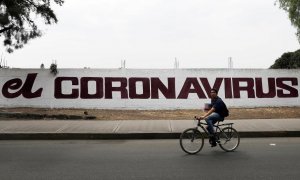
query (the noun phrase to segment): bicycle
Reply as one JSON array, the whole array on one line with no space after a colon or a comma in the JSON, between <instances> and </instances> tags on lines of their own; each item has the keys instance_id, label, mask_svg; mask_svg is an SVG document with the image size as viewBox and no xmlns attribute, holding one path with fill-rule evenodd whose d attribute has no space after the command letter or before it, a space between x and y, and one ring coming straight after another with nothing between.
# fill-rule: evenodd
<instances>
[{"instance_id":1,"label":"bicycle","mask_svg":"<svg viewBox=\"0 0 300 180\"><path fill-rule=\"evenodd\" d=\"M195 117L195 121L198 120L197 125L196 127L184 130L180 136L180 145L183 151L189 154L195 154L201 151L204 145L204 137L203 133L198 129L199 126L203 130L206 136L210 137L212 136L208 131L203 125L207 125L207 123L204 123L200 120ZM240 137L239 134L236 129L232 128L234 123L228 123L220 124L219 120L216 125L212 125L217 129L215 130L216 134L216 142L220 147L222 149L227 152L231 152L235 150L236 150L239 145L240 141ZM223 128L221 128L225 126L227 127Z\"/></svg>"}]
</instances>

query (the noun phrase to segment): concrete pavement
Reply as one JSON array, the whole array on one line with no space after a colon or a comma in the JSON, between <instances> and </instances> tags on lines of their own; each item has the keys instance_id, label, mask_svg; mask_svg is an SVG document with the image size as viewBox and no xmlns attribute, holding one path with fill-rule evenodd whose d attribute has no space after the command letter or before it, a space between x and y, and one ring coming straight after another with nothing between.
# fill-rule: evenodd
<instances>
[{"instance_id":1,"label":"concrete pavement","mask_svg":"<svg viewBox=\"0 0 300 180\"><path fill-rule=\"evenodd\" d=\"M108 120L0 120L0 140L33 139L162 139L179 138L180 133L185 129L191 127L195 127L196 122L193 120L118 120L114 121ZM300 137L300 119L251 119L247 120L225 120L224 123L234 122L234 128L240 133L241 137Z\"/></svg>"}]
</instances>

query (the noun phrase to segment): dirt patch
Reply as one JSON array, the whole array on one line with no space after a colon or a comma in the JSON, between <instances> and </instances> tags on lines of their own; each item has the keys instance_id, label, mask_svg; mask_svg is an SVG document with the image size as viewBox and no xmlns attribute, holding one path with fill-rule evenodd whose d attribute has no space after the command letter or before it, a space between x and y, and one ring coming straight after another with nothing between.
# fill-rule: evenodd
<instances>
[{"instance_id":1,"label":"dirt patch","mask_svg":"<svg viewBox=\"0 0 300 180\"><path fill-rule=\"evenodd\" d=\"M198 116L203 114L203 110L114 110L92 109L58 109L36 108L1 108L0 112L7 112L28 113L46 115L63 115L86 116L83 112L87 112L88 116L95 116L97 120L173 120L192 119L195 115ZM300 107L279 107L277 108L229 108L230 116L225 119L232 119L230 120L239 119L275 119L296 118L300 118Z\"/></svg>"}]
</instances>

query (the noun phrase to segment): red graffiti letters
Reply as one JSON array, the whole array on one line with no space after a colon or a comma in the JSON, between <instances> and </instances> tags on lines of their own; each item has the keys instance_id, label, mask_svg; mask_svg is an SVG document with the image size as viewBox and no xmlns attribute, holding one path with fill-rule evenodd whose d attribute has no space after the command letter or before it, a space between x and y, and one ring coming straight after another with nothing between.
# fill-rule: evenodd
<instances>
[{"instance_id":1,"label":"red graffiti letters","mask_svg":"<svg viewBox=\"0 0 300 180\"><path fill-rule=\"evenodd\" d=\"M212 86L206 78L187 77L178 92L180 93L176 96L177 89L176 88L175 78L167 78L167 83L165 84L157 77L145 78L147 77L132 77L128 78L124 77L83 77L79 79L76 77L58 77L55 81L55 98L60 99L74 99L78 98L85 99L113 99L113 92L120 94L121 99L158 99L163 97L167 99L188 99L190 94L196 94L200 100L209 98L209 93L211 88L221 89L223 83L225 98L229 99L233 98L237 99L241 98L241 93L246 93L247 98L275 98L276 96L280 98L291 98L299 96L297 88L298 82L297 78L267 78L267 84L264 85L262 78L223 78L217 77ZM72 84L72 91L68 94L63 94L61 84L64 82L68 82ZM94 81L96 84L96 93L92 94L89 94L89 88L88 83ZM141 88L141 93L136 91Z\"/></svg>"},{"instance_id":2,"label":"red graffiti letters","mask_svg":"<svg viewBox=\"0 0 300 180\"><path fill-rule=\"evenodd\" d=\"M250 77L216 77L214 81L205 77L187 77L179 80L174 77L168 77L163 79L163 81L158 77L56 77L54 81L54 98L59 99L115 99L117 94L122 99L159 99L163 98L168 99L187 99L192 95L201 99L208 99L210 94L210 89L213 88L219 89L225 98L230 99L238 99L242 97L251 98L295 98L299 97L298 88L298 79L295 77L270 77L266 79L259 77L252 78ZM32 93L32 89L38 73L29 73L24 82L18 78L11 79L4 83L2 90L3 96L7 98L16 98L22 95L23 97L28 99L41 97L43 88L40 88Z\"/></svg>"},{"instance_id":3,"label":"red graffiti letters","mask_svg":"<svg viewBox=\"0 0 300 180\"><path fill-rule=\"evenodd\" d=\"M23 86L22 85L22 80L18 78L12 79L8 81L3 85L2 92L3 96L7 98L14 98L18 97L22 94L24 98L28 98L28 99L40 97L42 92L43 88L39 88L37 91L33 92L32 93L32 88L37 75L37 73L31 73L33 74L28 74ZM12 92L9 90L17 90L19 91Z\"/></svg>"}]
</instances>

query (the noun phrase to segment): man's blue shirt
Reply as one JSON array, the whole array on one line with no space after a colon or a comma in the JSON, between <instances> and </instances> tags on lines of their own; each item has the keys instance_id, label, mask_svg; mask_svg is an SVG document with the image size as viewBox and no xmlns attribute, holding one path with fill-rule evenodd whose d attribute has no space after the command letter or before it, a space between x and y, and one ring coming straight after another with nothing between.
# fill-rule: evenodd
<instances>
[{"instance_id":1,"label":"man's blue shirt","mask_svg":"<svg viewBox=\"0 0 300 180\"><path fill-rule=\"evenodd\" d=\"M228 116L228 110L225 104L221 98L219 97L215 98L217 99L212 99L211 102L211 106L216 110L214 111L220 115L220 116L224 117Z\"/></svg>"}]
</instances>

